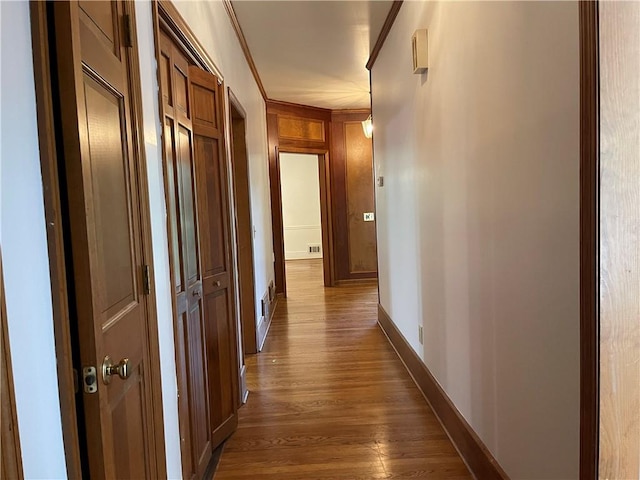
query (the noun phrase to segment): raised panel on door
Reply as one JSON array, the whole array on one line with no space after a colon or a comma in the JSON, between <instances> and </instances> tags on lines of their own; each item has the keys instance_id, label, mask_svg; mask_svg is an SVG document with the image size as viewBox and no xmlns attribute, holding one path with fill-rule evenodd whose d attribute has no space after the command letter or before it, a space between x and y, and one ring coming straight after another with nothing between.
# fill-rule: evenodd
<instances>
[{"instance_id":1,"label":"raised panel on door","mask_svg":"<svg viewBox=\"0 0 640 480\"><path fill-rule=\"evenodd\" d=\"M195 156L198 161L198 173L200 220L202 254L201 259L204 279L215 281L222 281L228 278L227 265L226 259L228 255L228 245L225 240L225 231L223 210L224 206L222 175L219 154L218 139L208 137L196 134L195 141Z\"/></svg>"},{"instance_id":2,"label":"raised panel on door","mask_svg":"<svg viewBox=\"0 0 640 480\"><path fill-rule=\"evenodd\" d=\"M137 164L140 160L134 145L128 54L122 40L125 5L120 2L54 3L55 32L57 43L57 71L59 78L61 127L64 143L64 161L75 294L75 304L71 311L77 318L81 366L95 366L97 370L97 393L85 392L82 398L90 474L91 478L156 478L158 474L158 449L163 447L155 444L148 336L148 317L147 298L142 289L144 263L141 206ZM108 355L115 364L129 362L121 374L102 375L103 361Z\"/></svg>"},{"instance_id":3,"label":"raised panel on door","mask_svg":"<svg viewBox=\"0 0 640 480\"><path fill-rule=\"evenodd\" d=\"M201 260L203 275L204 315L206 329L208 370L211 399L210 404L212 439L214 447L223 441L237 426L238 361L236 324L233 308L233 275L230 251L230 222L227 166L223 145L221 86L215 76L196 67L191 67L189 73L192 103L198 207L198 217L200 228Z\"/></svg>"},{"instance_id":4,"label":"raised panel on door","mask_svg":"<svg viewBox=\"0 0 640 480\"><path fill-rule=\"evenodd\" d=\"M207 319L208 358L208 369L210 373L210 382L216 387L211 390L212 403L217 408L212 408L212 424L214 428L224 430L225 423L233 419L236 412L236 404L235 400L237 371L234 367L237 363L235 347L229 343L229 339L233 338L233 332L235 323L229 308L228 288L222 288L208 294L205 298L205 317ZM223 436L218 440L224 440L224 433L215 436Z\"/></svg>"},{"instance_id":5,"label":"raised panel on door","mask_svg":"<svg viewBox=\"0 0 640 480\"><path fill-rule=\"evenodd\" d=\"M200 279L198 256L196 207L195 203L194 170L191 138L192 132L183 125L179 125L177 131L177 162L179 185L178 185L181 216L183 232L182 242L185 253L185 278L187 282L187 288L191 289Z\"/></svg>"},{"instance_id":6,"label":"raised panel on door","mask_svg":"<svg viewBox=\"0 0 640 480\"><path fill-rule=\"evenodd\" d=\"M188 391L190 408L191 438L194 464L206 466L211 455L210 433L208 428L209 420L209 413L208 404L209 400L208 389L208 381L206 369L205 346L205 334L203 322L203 317L199 302L193 304L187 316L188 320L186 332L188 340L187 360L189 376L189 382Z\"/></svg>"}]
</instances>

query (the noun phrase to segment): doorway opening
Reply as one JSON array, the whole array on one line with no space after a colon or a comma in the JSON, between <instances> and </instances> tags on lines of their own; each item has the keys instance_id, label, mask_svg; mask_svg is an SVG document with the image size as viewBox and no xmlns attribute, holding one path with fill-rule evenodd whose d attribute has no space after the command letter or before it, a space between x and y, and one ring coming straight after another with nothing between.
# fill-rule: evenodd
<instances>
[{"instance_id":1,"label":"doorway opening","mask_svg":"<svg viewBox=\"0 0 640 480\"><path fill-rule=\"evenodd\" d=\"M323 278L323 260L325 253L323 242L323 233L321 199L321 179L323 170L321 166L322 161L319 155L302 153L288 153L282 152L279 159L280 169L285 273L288 285L301 275ZM290 275L291 271L297 271L295 275Z\"/></svg>"}]
</instances>

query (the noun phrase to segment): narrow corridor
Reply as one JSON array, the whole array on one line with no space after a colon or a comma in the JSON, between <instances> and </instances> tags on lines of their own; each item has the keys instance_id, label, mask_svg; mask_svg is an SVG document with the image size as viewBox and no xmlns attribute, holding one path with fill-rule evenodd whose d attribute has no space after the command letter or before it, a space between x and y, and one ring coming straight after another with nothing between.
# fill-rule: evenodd
<instances>
[{"instance_id":1,"label":"narrow corridor","mask_svg":"<svg viewBox=\"0 0 640 480\"><path fill-rule=\"evenodd\" d=\"M263 353L247 358L249 396L247 404L240 409L239 428L225 445L215 479L271 479L275 480L304 479L378 479L401 478L462 479L471 478L465 466L422 396L377 325L377 291L374 285L342 287L327 289L322 286L322 260L298 260L287 263L288 299L279 301Z\"/></svg>"}]
</instances>

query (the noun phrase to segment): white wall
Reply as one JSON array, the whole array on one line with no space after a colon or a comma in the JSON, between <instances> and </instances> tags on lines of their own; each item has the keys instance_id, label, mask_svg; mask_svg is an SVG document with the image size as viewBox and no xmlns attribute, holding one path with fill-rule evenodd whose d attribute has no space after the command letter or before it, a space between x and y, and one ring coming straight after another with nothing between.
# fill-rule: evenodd
<instances>
[{"instance_id":1,"label":"white wall","mask_svg":"<svg viewBox=\"0 0 640 480\"><path fill-rule=\"evenodd\" d=\"M310 258L322 258L322 252L310 254L308 250L308 245L322 245L319 174L318 155L280 153L280 168L285 256L285 260L290 260Z\"/></svg>"},{"instance_id":2,"label":"white wall","mask_svg":"<svg viewBox=\"0 0 640 480\"><path fill-rule=\"evenodd\" d=\"M6 290L7 315L24 475L25 479L66 478L66 472L61 425L54 342L52 305L36 117L35 93L31 47L31 32L28 1L15 2L0 2L1 36L0 116L1 120L0 175L1 201L0 242L2 250L3 272Z\"/></svg>"},{"instance_id":3,"label":"white wall","mask_svg":"<svg viewBox=\"0 0 640 480\"><path fill-rule=\"evenodd\" d=\"M405 2L372 71L375 175L385 177L384 187L376 187L380 301L400 330L495 457L512 479L566 479L578 477L579 445L579 76L578 11L576 2ZM430 67L427 74L412 75L410 38L416 28L429 28ZM418 342L418 325L424 326L424 347Z\"/></svg>"}]
</instances>

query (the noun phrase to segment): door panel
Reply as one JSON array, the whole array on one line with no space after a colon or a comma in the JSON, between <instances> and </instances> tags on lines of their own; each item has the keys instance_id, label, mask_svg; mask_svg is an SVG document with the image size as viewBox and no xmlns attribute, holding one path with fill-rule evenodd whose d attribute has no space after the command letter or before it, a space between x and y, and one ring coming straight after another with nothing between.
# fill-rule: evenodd
<instances>
[{"instance_id":1,"label":"door panel","mask_svg":"<svg viewBox=\"0 0 640 480\"><path fill-rule=\"evenodd\" d=\"M228 366L234 361L235 349L231 349L227 340L232 337L232 329L230 323L232 316L229 310L228 286L223 285L217 290L210 293L205 299L205 317L209 319L208 324L209 331L207 337L209 341L209 367L212 383L218 387L212 391L212 403L217 407L212 410L212 421L215 428L221 428L235 413L235 372Z\"/></svg>"},{"instance_id":2,"label":"door panel","mask_svg":"<svg viewBox=\"0 0 640 480\"><path fill-rule=\"evenodd\" d=\"M131 202L127 180L127 155L123 148L123 140L120 126L125 124L122 98L115 97L107 85L101 85L96 81L85 75L84 82L88 144L91 158L91 182L95 197L105 201L96 202L95 221L96 230L105 234L97 236L97 250L99 280L104 286L102 312L107 314L107 318L112 317L133 300L135 275L133 268L132 215L127 206Z\"/></svg>"},{"instance_id":3,"label":"door panel","mask_svg":"<svg viewBox=\"0 0 640 480\"><path fill-rule=\"evenodd\" d=\"M202 261L203 273L205 278L225 272L226 267L225 260L227 253L227 246L225 242L225 232L223 224L223 215L214 213L222 212L223 200L222 196L223 190L218 153L219 147L217 139L198 135L195 137L196 159L209 159L199 164L199 206L202 212L200 216L200 228L207 233L202 239Z\"/></svg>"},{"instance_id":4,"label":"door panel","mask_svg":"<svg viewBox=\"0 0 640 480\"><path fill-rule=\"evenodd\" d=\"M238 383L238 360L236 322L233 307L233 271L230 252L230 227L228 175L223 146L223 130L217 127L222 125L223 114L220 101L223 89L214 75L193 66L189 70L194 116L193 123L198 202L198 217L200 228L201 259L203 274L204 316L206 323L208 368L211 399L210 408L214 447L223 441L237 426Z\"/></svg>"},{"instance_id":5,"label":"door panel","mask_svg":"<svg viewBox=\"0 0 640 480\"><path fill-rule=\"evenodd\" d=\"M143 253L141 219L141 200L137 176L139 159L132 141L134 137L131 113L129 56L121 38L126 5L120 2L90 2L86 4L54 2L54 10L61 122L68 201L69 227L75 291L75 306L79 335L79 356L83 367L95 366L97 371L97 392L83 394L89 469L91 478L157 478L157 455L152 422L153 411L148 338L149 317L147 303L141 284L145 261ZM104 377L101 373L103 360L107 355L116 363L128 358L128 371Z\"/></svg>"},{"instance_id":6,"label":"door panel","mask_svg":"<svg viewBox=\"0 0 640 480\"><path fill-rule=\"evenodd\" d=\"M180 125L178 129L178 155L179 175L180 183L179 187L180 193L181 212L185 229L184 234L183 241L186 252L186 278L190 287L196 282L200 281L197 253L196 218L194 192L193 164L191 138L191 132L184 126Z\"/></svg>"},{"instance_id":7,"label":"door panel","mask_svg":"<svg viewBox=\"0 0 640 480\"><path fill-rule=\"evenodd\" d=\"M97 37L101 40L109 44L113 50L117 43L116 40L117 24L114 26L114 19L117 19L117 11L113 12L116 6L107 1L80 1L79 4L82 11L87 17L89 21L88 27L95 31Z\"/></svg>"}]
</instances>

